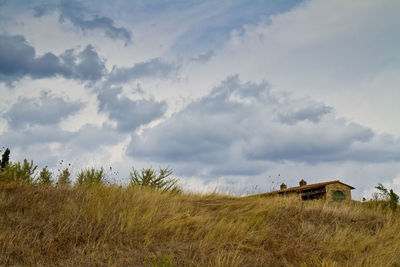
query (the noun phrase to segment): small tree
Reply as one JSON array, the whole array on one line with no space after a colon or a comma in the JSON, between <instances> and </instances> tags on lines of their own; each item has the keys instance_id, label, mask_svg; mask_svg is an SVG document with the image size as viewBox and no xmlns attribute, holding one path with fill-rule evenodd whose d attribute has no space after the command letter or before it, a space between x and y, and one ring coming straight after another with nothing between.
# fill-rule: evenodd
<instances>
[{"instance_id":1,"label":"small tree","mask_svg":"<svg viewBox=\"0 0 400 267\"><path fill-rule=\"evenodd\" d=\"M3 170L9 163L9 159L10 151L8 147L2 155L2 158L0 162L0 170Z\"/></svg>"},{"instance_id":2,"label":"small tree","mask_svg":"<svg viewBox=\"0 0 400 267\"><path fill-rule=\"evenodd\" d=\"M85 170L80 170L82 171L78 174L76 184L79 185L84 185L88 186L93 185L100 185L104 183L105 176L103 168L102 167L99 171L93 168L88 168Z\"/></svg>"},{"instance_id":3,"label":"small tree","mask_svg":"<svg viewBox=\"0 0 400 267\"><path fill-rule=\"evenodd\" d=\"M386 188L380 183L375 188L379 190L378 197L379 198L385 201L393 211L396 210L399 202L399 196L391 189L389 190Z\"/></svg>"},{"instance_id":4,"label":"small tree","mask_svg":"<svg viewBox=\"0 0 400 267\"><path fill-rule=\"evenodd\" d=\"M170 168L160 169L158 173L154 170L152 168L142 169L141 172L138 171L133 168L130 174L130 186L137 186L148 187L153 189L162 191L167 192L179 192L181 191L178 185L178 180L174 178L170 178L173 172Z\"/></svg>"},{"instance_id":5,"label":"small tree","mask_svg":"<svg viewBox=\"0 0 400 267\"><path fill-rule=\"evenodd\" d=\"M40 184L44 184L48 185L53 183L52 177L52 173L47 169L47 166L40 171L38 181Z\"/></svg>"},{"instance_id":6,"label":"small tree","mask_svg":"<svg viewBox=\"0 0 400 267\"><path fill-rule=\"evenodd\" d=\"M59 172L58 178L58 182L57 180L58 185L70 185L71 181L70 180L70 175L71 175L68 169L69 168L66 168L62 170L60 174Z\"/></svg>"}]
</instances>

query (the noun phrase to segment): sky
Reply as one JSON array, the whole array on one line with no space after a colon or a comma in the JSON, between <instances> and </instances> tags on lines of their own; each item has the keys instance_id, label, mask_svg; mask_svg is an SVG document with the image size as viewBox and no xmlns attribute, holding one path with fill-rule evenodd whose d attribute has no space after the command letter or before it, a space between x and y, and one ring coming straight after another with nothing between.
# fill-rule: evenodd
<instances>
[{"instance_id":1,"label":"sky","mask_svg":"<svg viewBox=\"0 0 400 267\"><path fill-rule=\"evenodd\" d=\"M304 178L309 184L337 179L356 188L352 193L354 198L370 197L378 182L400 193L400 19L400 0L327 0L282 0L239 0L199 1L170 0L22 1L0 0L0 147L10 147L12 162L31 158L40 168L47 166L55 172L64 163L75 173L86 167L113 169L107 175L125 183L132 168L172 168L185 190L196 192L226 192L236 194L258 193L277 189L283 181L289 186L296 186Z\"/></svg>"}]
</instances>

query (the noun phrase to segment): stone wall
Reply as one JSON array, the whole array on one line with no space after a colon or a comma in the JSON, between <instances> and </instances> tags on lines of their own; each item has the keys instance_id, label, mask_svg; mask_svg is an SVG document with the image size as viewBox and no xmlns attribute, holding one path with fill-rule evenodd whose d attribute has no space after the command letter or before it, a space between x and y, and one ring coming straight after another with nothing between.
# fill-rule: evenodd
<instances>
[{"instance_id":1,"label":"stone wall","mask_svg":"<svg viewBox=\"0 0 400 267\"><path fill-rule=\"evenodd\" d=\"M345 200L351 200L351 191L349 187L339 183L333 183L335 184L330 184L326 185L326 200L332 201L333 199L333 192L336 191L340 191L344 192L345 196Z\"/></svg>"}]
</instances>

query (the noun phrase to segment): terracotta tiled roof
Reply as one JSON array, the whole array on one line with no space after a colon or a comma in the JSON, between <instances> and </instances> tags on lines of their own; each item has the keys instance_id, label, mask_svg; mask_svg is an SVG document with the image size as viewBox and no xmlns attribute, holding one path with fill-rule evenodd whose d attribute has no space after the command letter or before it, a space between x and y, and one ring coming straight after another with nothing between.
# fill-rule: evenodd
<instances>
[{"instance_id":1,"label":"terracotta tiled roof","mask_svg":"<svg viewBox=\"0 0 400 267\"><path fill-rule=\"evenodd\" d=\"M331 181L313 184L302 186L293 187L281 190L274 191L261 194L259 195L267 195L280 193L289 192L293 192L302 191L306 189L319 188L317 187L325 186L330 184L339 183L348 187L352 190L352 189L356 189L355 188L349 185L343 183L338 180L333 180L335 181Z\"/></svg>"}]
</instances>

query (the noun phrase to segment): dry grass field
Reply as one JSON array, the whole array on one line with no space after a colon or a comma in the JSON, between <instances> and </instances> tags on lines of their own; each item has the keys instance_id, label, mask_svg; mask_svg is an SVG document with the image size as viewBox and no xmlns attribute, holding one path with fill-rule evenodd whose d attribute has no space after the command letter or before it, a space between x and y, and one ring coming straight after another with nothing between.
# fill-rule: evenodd
<instances>
[{"instance_id":1,"label":"dry grass field","mask_svg":"<svg viewBox=\"0 0 400 267\"><path fill-rule=\"evenodd\" d=\"M358 202L329 203L322 201L301 202L296 199L264 198L244 198L220 195L173 194L135 187L101 186L62 187L13 183L0 183L0 265L29 266L235 266L400 266L400 226L399 213L386 211Z\"/></svg>"}]
</instances>

